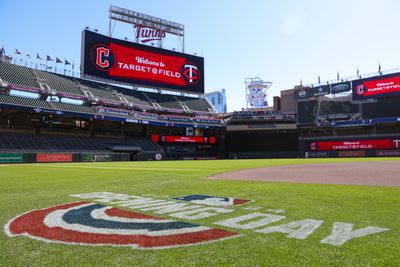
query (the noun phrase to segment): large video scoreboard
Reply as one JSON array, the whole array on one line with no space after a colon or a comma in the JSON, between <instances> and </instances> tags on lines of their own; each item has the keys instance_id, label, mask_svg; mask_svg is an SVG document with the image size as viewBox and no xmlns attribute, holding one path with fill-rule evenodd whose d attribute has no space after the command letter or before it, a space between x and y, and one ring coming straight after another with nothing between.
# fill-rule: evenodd
<instances>
[{"instance_id":1,"label":"large video scoreboard","mask_svg":"<svg viewBox=\"0 0 400 267\"><path fill-rule=\"evenodd\" d=\"M377 76L369 78L356 80L352 82L353 92L353 100L362 100L370 98L375 98L388 97L393 96L400 95L400 73L395 73L393 74Z\"/></svg>"},{"instance_id":2,"label":"large video scoreboard","mask_svg":"<svg viewBox=\"0 0 400 267\"><path fill-rule=\"evenodd\" d=\"M83 30L82 36L81 72L85 75L89 75L134 84L140 86L169 89L198 94L204 94L204 59L200 57L126 41L113 38L87 30Z\"/></svg>"}]
</instances>

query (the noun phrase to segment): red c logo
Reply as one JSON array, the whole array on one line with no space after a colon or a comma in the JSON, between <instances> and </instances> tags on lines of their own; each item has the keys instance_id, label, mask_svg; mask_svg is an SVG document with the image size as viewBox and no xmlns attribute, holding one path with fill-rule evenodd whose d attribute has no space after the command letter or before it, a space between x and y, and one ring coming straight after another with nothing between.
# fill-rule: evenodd
<instances>
[{"instance_id":1,"label":"red c logo","mask_svg":"<svg viewBox=\"0 0 400 267\"><path fill-rule=\"evenodd\" d=\"M110 50L104 47L98 47L96 50L96 63L99 67L104 68L110 67L109 66L109 61L104 58L109 56L109 54Z\"/></svg>"},{"instance_id":2,"label":"red c logo","mask_svg":"<svg viewBox=\"0 0 400 267\"><path fill-rule=\"evenodd\" d=\"M114 65L115 61L115 58L112 51L107 45L101 44L96 44L96 45L92 47L90 54L92 65L98 69L102 71L107 71L111 69Z\"/></svg>"},{"instance_id":3,"label":"red c logo","mask_svg":"<svg viewBox=\"0 0 400 267\"><path fill-rule=\"evenodd\" d=\"M314 142L310 144L310 149L313 151L317 150L317 144Z\"/></svg>"}]
</instances>

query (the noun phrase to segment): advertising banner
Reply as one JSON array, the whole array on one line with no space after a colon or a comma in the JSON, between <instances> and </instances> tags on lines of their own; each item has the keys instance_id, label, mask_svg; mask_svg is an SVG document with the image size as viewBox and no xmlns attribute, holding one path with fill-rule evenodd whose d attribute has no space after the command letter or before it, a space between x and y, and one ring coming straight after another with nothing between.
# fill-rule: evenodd
<instances>
[{"instance_id":1,"label":"advertising banner","mask_svg":"<svg viewBox=\"0 0 400 267\"><path fill-rule=\"evenodd\" d=\"M338 93L347 92L351 90L351 83L349 82L341 82L343 83L332 84L331 87L331 93L334 94Z\"/></svg>"},{"instance_id":2,"label":"advertising banner","mask_svg":"<svg viewBox=\"0 0 400 267\"><path fill-rule=\"evenodd\" d=\"M306 157L313 158L324 158L329 157L329 152L327 151L317 151L313 152L306 152Z\"/></svg>"},{"instance_id":3,"label":"advertising banner","mask_svg":"<svg viewBox=\"0 0 400 267\"><path fill-rule=\"evenodd\" d=\"M353 100L360 100L372 98L388 97L389 96L400 95L400 72L395 74L385 75L379 77L375 77L353 81Z\"/></svg>"},{"instance_id":4,"label":"advertising banner","mask_svg":"<svg viewBox=\"0 0 400 267\"><path fill-rule=\"evenodd\" d=\"M339 151L338 156L341 157L365 157L366 154L365 151Z\"/></svg>"},{"instance_id":5,"label":"advertising banner","mask_svg":"<svg viewBox=\"0 0 400 267\"><path fill-rule=\"evenodd\" d=\"M376 152L376 156L381 157L399 157L400 155L400 150L377 150Z\"/></svg>"},{"instance_id":6,"label":"advertising banner","mask_svg":"<svg viewBox=\"0 0 400 267\"><path fill-rule=\"evenodd\" d=\"M302 87L302 88L295 90L295 96L296 100L305 100L309 98L310 96L310 88L308 87Z\"/></svg>"},{"instance_id":7,"label":"advertising banner","mask_svg":"<svg viewBox=\"0 0 400 267\"><path fill-rule=\"evenodd\" d=\"M215 137L211 137L191 136L166 136L152 135L152 141L155 142L177 143L191 143L210 144L214 144L216 143L216 139Z\"/></svg>"},{"instance_id":8,"label":"advertising banner","mask_svg":"<svg viewBox=\"0 0 400 267\"><path fill-rule=\"evenodd\" d=\"M0 154L0 163L22 163L23 161L23 154Z\"/></svg>"},{"instance_id":9,"label":"advertising banner","mask_svg":"<svg viewBox=\"0 0 400 267\"><path fill-rule=\"evenodd\" d=\"M330 85L321 85L321 86L310 88L310 96L313 97L317 97L326 95L330 94Z\"/></svg>"},{"instance_id":10,"label":"advertising banner","mask_svg":"<svg viewBox=\"0 0 400 267\"><path fill-rule=\"evenodd\" d=\"M338 150L336 151L345 150L360 150L383 149L400 149L400 140L388 139L378 139L374 140L357 140L335 141L330 141L312 142L310 145L310 151L333 151Z\"/></svg>"},{"instance_id":11,"label":"advertising banner","mask_svg":"<svg viewBox=\"0 0 400 267\"><path fill-rule=\"evenodd\" d=\"M72 162L72 154L70 153L61 154L61 153L56 154L38 153L36 156L36 161L39 162Z\"/></svg>"},{"instance_id":12,"label":"advertising banner","mask_svg":"<svg viewBox=\"0 0 400 267\"><path fill-rule=\"evenodd\" d=\"M200 94L204 94L204 59L201 57L130 42L112 38L107 36L85 30L82 35L82 57L81 61L83 74L91 75L114 80L150 87L156 87Z\"/></svg>"}]
</instances>

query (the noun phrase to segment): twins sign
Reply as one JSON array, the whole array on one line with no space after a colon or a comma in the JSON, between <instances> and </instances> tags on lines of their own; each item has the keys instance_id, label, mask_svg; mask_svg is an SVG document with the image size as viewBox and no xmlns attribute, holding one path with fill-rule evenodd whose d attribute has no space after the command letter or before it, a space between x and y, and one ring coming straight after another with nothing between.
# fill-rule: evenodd
<instances>
[{"instance_id":1,"label":"twins sign","mask_svg":"<svg viewBox=\"0 0 400 267\"><path fill-rule=\"evenodd\" d=\"M170 89L200 94L204 93L204 62L203 58L192 55L185 54L140 44L119 40L88 31L83 31L83 38L82 61L82 69L84 74L115 80L146 87Z\"/></svg>"},{"instance_id":2,"label":"twins sign","mask_svg":"<svg viewBox=\"0 0 400 267\"><path fill-rule=\"evenodd\" d=\"M84 200L42 209L29 211L10 220L4 228L5 232L9 237L24 236L47 242L83 245L129 246L136 249L160 249L181 246L196 245L224 240L230 238L238 238L242 236L241 231L250 230L259 234L279 234L289 238L302 240L306 239L320 228L324 224L324 220L308 218L293 221L286 217L284 210L269 210L261 211L262 207L251 207L247 204L251 201L241 199L202 195L191 195L169 199L159 199L151 197L129 195L106 192L97 192L72 195L70 196ZM340 246L353 239L388 231L390 229L372 226L363 226L356 229L350 222L333 222L330 233L319 242L329 246ZM192 222L198 220L212 217L217 217L211 227ZM241 210L247 210L246 214L241 213L235 215L235 209L246 204ZM232 214L227 218L217 218L223 214ZM156 215L143 214L151 212ZM226 227L228 230L219 229Z\"/></svg>"}]
</instances>

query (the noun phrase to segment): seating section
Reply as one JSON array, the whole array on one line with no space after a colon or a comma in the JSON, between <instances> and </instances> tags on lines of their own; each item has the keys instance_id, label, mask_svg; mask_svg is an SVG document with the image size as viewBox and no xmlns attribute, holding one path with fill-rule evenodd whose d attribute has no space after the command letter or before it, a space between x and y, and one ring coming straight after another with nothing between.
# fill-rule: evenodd
<instances>
[{"instance_id":1,"label":"seating section","mask_svg":"<svg viewBox=\"0 0 400 267\"><path fill-rule=\"evenodd\" d=\"M114 90L122 94L126 99L134 104L149 106L153 106L152 105L149 101L148 97L146 96L144 92L126 88L117 86L109 85L108 85L110 89Z\"/></svg>"},{"instance_id":2,"label":"seating section","mask_svg":"<svg viewBox=\"0 0 400 267\"><path fill-rule=\"evenodd\" d=\"M80 95L84 95L82 91L78 88L77 83L69 77L42 71L36 71L37 75L42 79L54 90L58 92L65 92Z\"/></svg>"},{"instance_id":3,"label":"seating section","mask_svg":"<svg viewBox=\"0 0 400 267\"><path fill-rule=\"evenodd\" d=\"M181 105L185 105L193 111L210 112L211 106L205 99L147 92L131 90L124 87L115 86L79 78L70 77L58 74L36 70L20 66L7 63L0 63L0 78L7 82L38 88L40 86L36 81L37 78L48 84L50 88L58 92L65 92L80 95L84 95L83 91L79 89L79 85L85 86L92 94L100 99L119 101L118 97L113 94L113 90L120 93L129 101L135 104L148 106L152 106L152 102L157 102L162 108L170 109L185 110ZM73 107L63 106L69 110Z\"/></svg>"},{"instance_id":4,"label":"seating section","mask_svg":"<svg viewBox=\"0 0 400 267\"><path fill-rule=\"evenodd\" d=\"M166 108L178 109L183 110L182 106L178 103L178 101L177 97L173 95L160 94L152 93L148 93L147 91L146 95L147 94L149 98L154 100L163 107Z\"/></svg>"},{"instance_id":5,"label":"seating section","mask_svg":"<svg viewBox=\"0 0 400 267\"><path fill-rule=\"evenodd\" d=\"M185 97L179 96L181 97L177 97L180 101L184 102L190 109L196 111L209 112L209 109L213 108L209 105L209 104L205 99L197 98Z\"/></svg>"},{"instance_id":6,"label":"seating section","mask_svg":"<svg viewBox=\"0 0 400 267\"><path fill-rule=\"evenodd\" d=\"M108 86L94 82L86 80L80 79L76 79L77 82L82 85L86 86L91 93L96 97L100 98L101 99L107 99L116 101L120 100L114 95L113 96L112 90Z\"/></svg>"},{"instance_id":7,"label":"seating section","mask_svg":"<svg viewBox=\"0 0 400 267\"><path fill-rule=\"evenodd\" d=\"M97 152L112 152L107 148L107 144L114 143L141 147L142 151L149 152L162 152L162 149L159 145L144 137L133 137L124 139L81 137L80 136L40 135L14 134L6 133L0 133L0 152L90 152L88 151Z\"/></svg>"},{"instance_id":8,"label":"seating section","mask_svg":"<svg viewBox=\"0 0 400 267\"><path fill-rule=\"evenodd\" d=\"M94 108L92 107L82 106L70 104L54 102L52 104L54 105L57 110L69 111L72 112L82 113L93 114L94 112Z\"/></svg>"},{"instance_id":9,"label":"seating section","mask_svg":"<svg viewBox=\"0 0 400 267\"><path fill-rule=\"evenodd\" d=\"M150 140L144 137L136 137L134 138L128 138L121 141L121 140L110 141L104 140L107 141L104 145L113 146L122 146L126 145L137 146L141 147L142 151L149 152L161 152L162 148L156 143L154 143Z\"/></svg>"},{"instance_id":10,"label":"seating section","mask_svg":"<svg viewBox=\"0 0 400 267\"><path fill-rule=\"evenodd\" d=\"M7 63L0 63L0 75L1 79L10 83L27 86L31 87L40 88L39 84L35 81L35 78L33 74L32 69Z\"/></svg>"},{"instance_id":11,"label":"seating section","mask_svg":"<svg viewBox=\"0 0 400 267\"><path fill-rule=\"evenodd\" d=\"M45 101L34 99L18 97L0 94L0 103L3 104L12 104L22 106L37 108L49 109L53 109L51 103Z\"/></svg>"},{"instance_id":12,"label":"seating section","mask_svg":"<svg viewBox=\"0 0 400 267\"><path fill-rule=\"evenodd\" d=\"M140 95L136 96L124 94L123 96L124 96L126 100L134 104L145 106L151 106L151 103L147 102L143 95L142 94L142 98L140 98Z\"/></svg>"}]
</instances>

